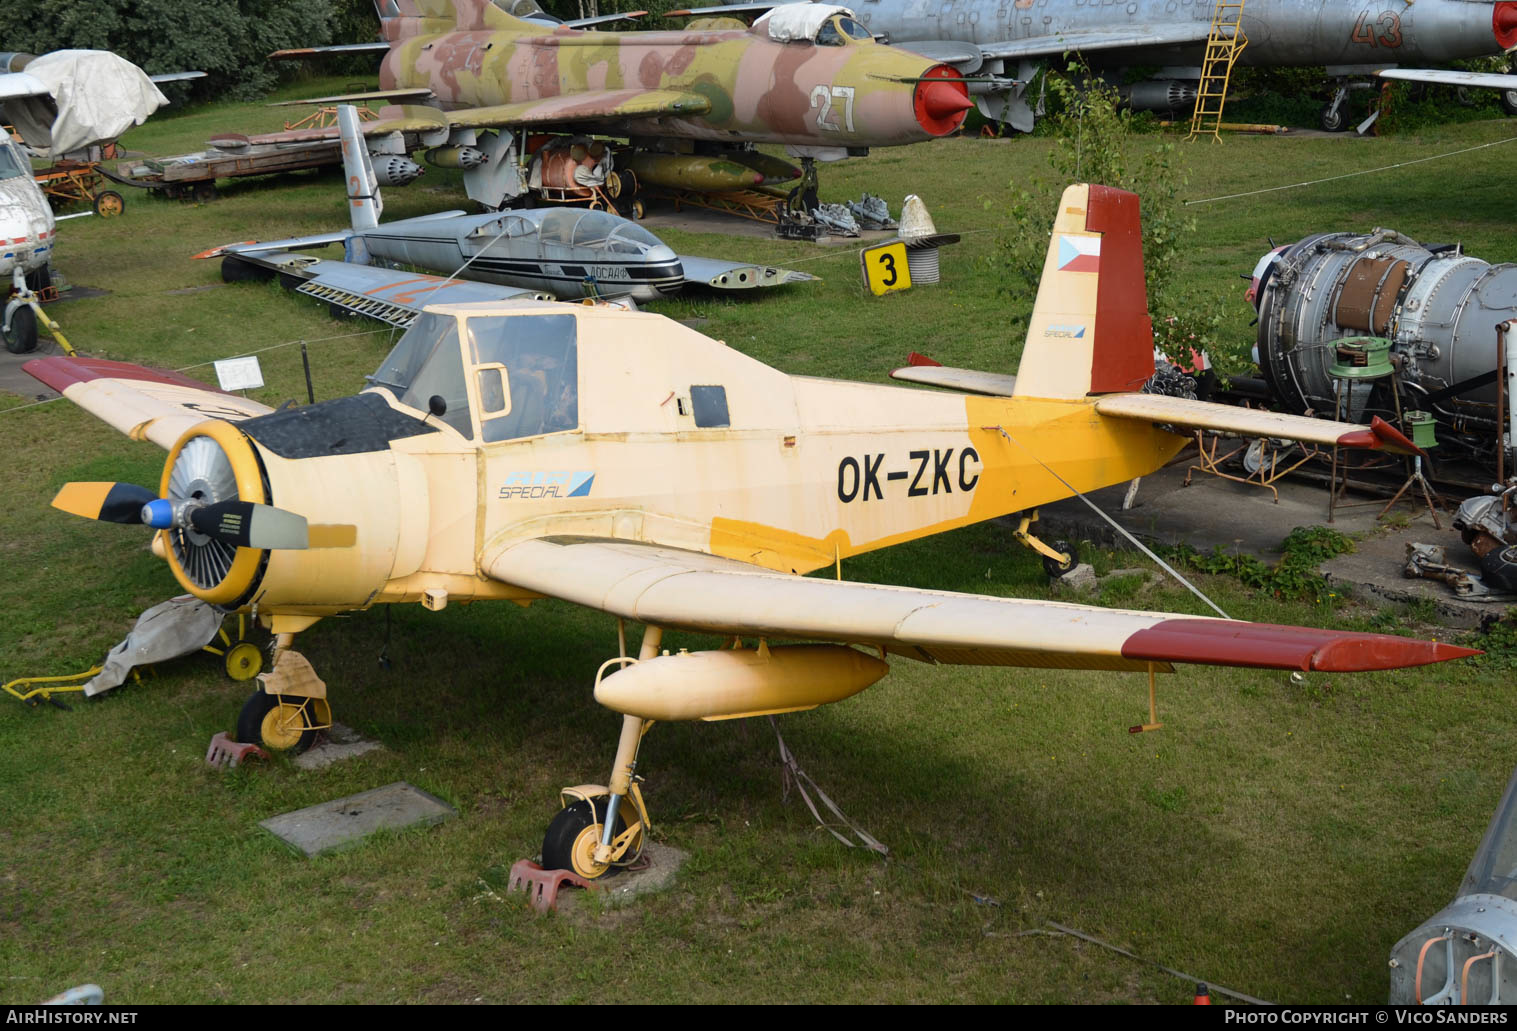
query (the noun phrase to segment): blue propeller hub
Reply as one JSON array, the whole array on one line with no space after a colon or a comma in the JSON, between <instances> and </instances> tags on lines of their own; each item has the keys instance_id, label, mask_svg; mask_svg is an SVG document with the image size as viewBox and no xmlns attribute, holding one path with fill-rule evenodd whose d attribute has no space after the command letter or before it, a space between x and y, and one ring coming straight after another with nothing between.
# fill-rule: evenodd
<instances>
[{"instance_id":1,"label":"blue propeller hub","mask_svg":"<svg viewBox=\"0 0 1517 1031\"><path fill-rule=\"evenodd\" d=\"M173 505L168 499L156 499L144 505L141 511L141 522L156 529L167 529L173 527Z\"/></svg>"}]
</instances>

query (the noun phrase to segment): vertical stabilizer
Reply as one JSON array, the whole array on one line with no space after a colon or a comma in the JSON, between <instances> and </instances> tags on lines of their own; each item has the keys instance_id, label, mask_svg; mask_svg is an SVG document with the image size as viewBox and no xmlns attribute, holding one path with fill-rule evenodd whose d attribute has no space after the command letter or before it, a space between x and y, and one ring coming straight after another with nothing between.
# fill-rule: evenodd
<instances>
[{"instance_id":1,"label":"vertical stabilizer","mask_svg":"<svg viewBox=\"0 0 1517 1031\"><path fill-rule=\"evenodd\" d=\"M382 210L382 201L377 180L360 127L359 118L355 106L343 104L338 107L338 117L352 228L357 232L377 228Z\"/></svg>"},{"instance_id":2,"label":"vertical stabilizer","mask_svg":"<svg viewBox=\"0 0 1517 1031\"><path fill-rule=\"evenodd\" d=\"M1153 333L1148 311L1138 196L1129 192L1092 184L1075 184L1065 190L1059 206L1016 380L1015 396L1078 399L1088 395L1135 391L1154 374Z\"/></svg>"}]
</instances>

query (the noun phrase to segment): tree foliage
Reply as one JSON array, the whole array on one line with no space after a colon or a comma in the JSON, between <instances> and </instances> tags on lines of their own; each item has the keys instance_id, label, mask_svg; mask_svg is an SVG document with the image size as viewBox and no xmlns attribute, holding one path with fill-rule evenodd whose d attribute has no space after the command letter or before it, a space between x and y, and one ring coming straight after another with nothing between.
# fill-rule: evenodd
<instances>
[{"instance_id":1,"label":"tree foliage","mask_svg":"<svg viewBox=\"0 0 1517 1031\"><path fill-rule=\"evenodd\" d=\"M1185 215L1180 196L1189 179L1175 144L1142 132L1145 117L1123 106L1116 88L1075 65L1068 75L1048 73L1046 87L1052 110L1041 129L1056 140L1049 159L1054 180L1012 185L1014 200L999 236L997 261L1003 269L1006 292L1024 301L1028 315L1043 271L1044 259L1059 197L1069 183L1090 182L1127 190L1139 195L1149 304L1158 345L1174 359L1187 358L1186 349L1207 350L1223 369L1232 364L1217 339L1222 313L1181 297L1173 280L1186 239L1195 231L1195 220Z\"/></svg>"},{"instance_id":2,"label":"tree foliage","mask_svg":"<svg viewBox=\"0 0 1517 1031\"><path fill-rule=\"evenodd\" d=\"M210 77L194 85L195 94L251 97L273 86L279 69L265 58L274 49L328 42L334 6L333 0L43 0L11 0L0 7L0 37L6 49L40 53L69 48L111 50L154 74L190 70L205 70Z\"/></svg>"}]
</instances>

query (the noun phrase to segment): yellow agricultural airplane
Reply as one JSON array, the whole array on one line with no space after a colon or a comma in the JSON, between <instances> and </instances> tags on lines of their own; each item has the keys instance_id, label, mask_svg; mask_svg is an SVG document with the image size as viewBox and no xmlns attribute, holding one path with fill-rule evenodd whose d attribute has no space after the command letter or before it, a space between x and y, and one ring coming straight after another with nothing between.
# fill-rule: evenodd
<instances>
[{"instance_id":1,"label":"yellow agricultural airplane","mask_svg":"<svg viewBox=\"0 0 1517 1031\"><path fill-rule=\"evenodd\" d=\"M650 313L530 301L428 306L358 395L280 412L171 374L100 360L54 357L27 363L29 372L126 434L170 449L157 491L122 483L68 483L52 504L75 515L157 528L152 545L187 591L226 610L251 611L276 637L273 666L239 718L239 737L279 749L300 749L331 719L324 686L292 640L321 617L382 603L420 603L433 611L459 601L565 599L615 616L621 648L596 674L595 698L624 717L610 784L569 787L544 843L544 864L595 877L636 857L649 816L633 776L640 739L654 721L732 718L807 709L846 698L885 676L889 653L925 661L1148 673L1190 663L1301 670L1370 671L1475 655L1470 649L1398 637L952 593L800 576L853 555L1037 506L1156 471L1187 441L1174 427L1202 427L1352 446L1412 449L1395 430L1275 415L1138 392L1155 371L1135 195L1079 184L1063 194L1018 376L938 368L900 369L898 377L977 392L965 394L787 376L692 330ZM666 629L728 635L731 647L690 653L661 650ZM638 655L626 653L625 620L646 625ZM770 638L826 642L771 647Z\"/></svg>"}]
</instances>

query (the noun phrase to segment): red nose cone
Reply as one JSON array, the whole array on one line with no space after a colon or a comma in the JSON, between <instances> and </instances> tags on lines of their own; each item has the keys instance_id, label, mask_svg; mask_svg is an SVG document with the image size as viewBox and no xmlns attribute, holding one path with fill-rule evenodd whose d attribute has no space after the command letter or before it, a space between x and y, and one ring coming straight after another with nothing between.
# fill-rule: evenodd
<instances>
[{"instance_id":1,"label":"red nose cone","mask_svg":"<svg viewBox=\"0 0 1517 1031\"><path fill-rule=\"evenodd\" d=\"M1498 45L1504 50L1517 46L1517 2L1506 2L1494 3L1492 21L1493 33Z\"/></svg>"},{"instance_id":2,"label":"red nose cone","mask_svg":"<svg viewBox=\"0 0 1517 1031\"><path fill-rule=\"evenodd\" d=\"M967 87L956 70L946 65L937 65L924 74L924 81L918 83L914 95L914 111L919 124L931 135L940 136L950 133L961 125L968 110L974 106L968 95Z\"/></svg>"}]
</instances>

